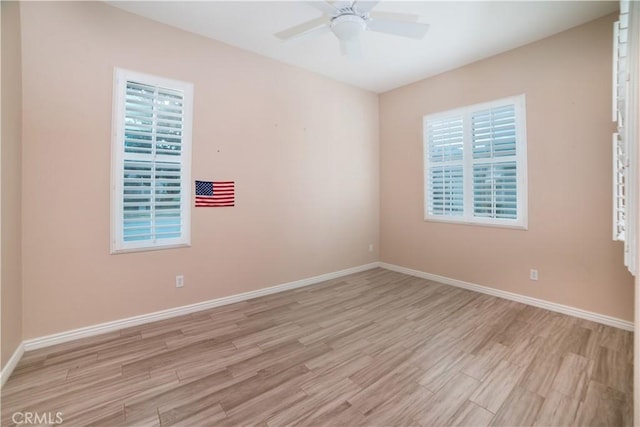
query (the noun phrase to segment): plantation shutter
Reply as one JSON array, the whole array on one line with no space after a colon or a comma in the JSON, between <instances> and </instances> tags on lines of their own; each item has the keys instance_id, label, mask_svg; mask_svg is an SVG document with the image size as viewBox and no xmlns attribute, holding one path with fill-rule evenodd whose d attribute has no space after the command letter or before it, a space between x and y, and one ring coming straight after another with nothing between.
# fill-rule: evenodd
<instances>
[{"instance_id":1,"label":"plantation shutter","mask_svg":"<svg viewBox=\"0 0 640 427\"><path fill-rule=\"evenodd\" d=\"M190 126L189 107L184 90L151 82L137 74L133 77L121 76L120 86L122 103L119 110L121 114L117 137L120 148L121 167L116 197L118 208L116 250L123 249L149 248L189 243L189 212L188 205L190 196L187 150L190 141L187 127Z\"/></svg>"},{"instance_id":2,"label":"plantation shutter","mask_svg":"<svg viewBox=\"0 0 640 427\"><path fill-rule=\"evenodd\" d=\"M639 63L638 52L640 48L640 8L638 2L620 1L620 11L619 20L614 23L613 52L613 120L618 125L612 139L613 181L613 240L624 241L624 263L632 274L636 276L638 267L637 263L638 243L637 239L638 221L638 200L637 196L638 176L638 90L639 84L638 77Z\"/></svg>"},{"instance_id":3,"label":"plantation shutter","mask_svg":"<svg viewBox=\"0 0 640 427\"><path fill-rule=\"evenodd\" d=\"M462 216L464 211L463 152L463 116L453 116L441 119L427 121L426 128L427 147L426 154L429 166L425 177L428 190L427 205L427 210L430 215L445 215Z\"/></svg>"},{"instance_id":4,"label":"plantation shutter","mask_svg":"<svg viewBox=\"0 0 640 427\"><path fill-rule=\"evenodd\" d=\"M502 219L517 219L517 185L518 181L516 149L517 149L516 113L514 104L502 106L472 113L471 118L471 141L473 156L473 216Z\"/></svg>"},{"instance_id":5,"label":"plantation shutter","mask_svg":"<svg viewBox=\"0 0 640 427\"><path fill-rule=\"evenodd\" d=\"M625 241L626 235L626 226L627 206L626 187L628 179L628 139L626 129L626 124L628 112L628 105L629 89L628 82L629 78L628 61L628 25L629 21L628 2L621 2L620 19L614 23L613 54L613 121L617 123L617 131L613 135L613 240Z\"/></svg>"},{"instance_id":6,"label":"plantation shutter","mask_svg":"<svg viewBox=\"0 0 640 427\"><path fill-rule=\"evenodd\" d=\"M522 228L527 228L527 203L525 95L519 95L429 115L423 118L424 148L425 220Z\"/></svg>"}]
</instances>

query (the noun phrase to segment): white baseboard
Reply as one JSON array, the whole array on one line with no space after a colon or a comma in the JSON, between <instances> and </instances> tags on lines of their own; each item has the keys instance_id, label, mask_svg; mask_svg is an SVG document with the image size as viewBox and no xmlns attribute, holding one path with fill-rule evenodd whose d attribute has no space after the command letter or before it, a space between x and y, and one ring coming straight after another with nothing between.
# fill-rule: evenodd
<instances>
[{"instance_id":1,"label":"white baseboard","mask_svg":"<svg viewBox=\"0 0 640 427\"><path fill-rule=\"evenodd\" d=\"M346 269L270 287L193 304L141 315L85 327L50 335L27 340L24 341L24 350L27 351L46 347L78 339L97 335L129 327L174 317L251 299L262 296L316 284L325 281L378 267L380 263L372 263Z\"/></svg>"},{"instance_id":2,"label":"white baseboard","mask_svg":"<svg viewBox=\"0 0 640 427\"><path fill-rule=\"evenodd\" d=\"M25 350L24 344L25 343L21 342L16 349L11 357L7 362L4 368L0 372L0 387L4 386L4 385L15 368L23 355Z\"/></svg>"},{"instance_id":3,"label":"white baseboard","mask_svg":"<svg viewBox=\"0 0 640 427\"><path fill-rule=\"evenodd\" d=\"M380 262L379 266L386 269L454 286L510 300L564 314L584 319L629 331L634 331L634 324L631 322L605 315L584 310L536 298L526 296L459 280L424 272L382 262Z\"/></svg>"}]
</instances>

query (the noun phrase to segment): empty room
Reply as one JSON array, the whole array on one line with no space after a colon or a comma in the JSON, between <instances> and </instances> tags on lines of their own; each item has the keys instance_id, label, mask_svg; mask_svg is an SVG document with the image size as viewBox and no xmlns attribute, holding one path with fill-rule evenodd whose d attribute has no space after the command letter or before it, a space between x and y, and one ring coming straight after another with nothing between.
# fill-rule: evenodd
<instances>
[{"instance_id":1,"label":"empty room","mask_svg":"<svg viewBox=\"0 0 640 427\"><path fill-rule=\"evenodd\" d=\"M47 1L1 1L1 265L1 425L134 426L640 426L637 326L640 214L638 210L640 5L629 1Z\"/></svg>"}]
</instances>

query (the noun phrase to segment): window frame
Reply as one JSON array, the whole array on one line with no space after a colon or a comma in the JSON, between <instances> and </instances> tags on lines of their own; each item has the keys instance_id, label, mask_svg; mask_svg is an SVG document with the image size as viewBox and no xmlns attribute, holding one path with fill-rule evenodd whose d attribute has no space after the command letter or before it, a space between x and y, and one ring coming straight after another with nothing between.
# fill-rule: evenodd
<instances>
[{"instance_id":1,"label":"window frame","mask_svg":"<svg viewBox=\"0 0 640 427\"><path fill-rule=\"evenodd\" d=\"M490 101L425 115L423 119L423 198L424 220L430 222L436 222L484 226L528 230L528 196L526 118L526 96L521 94ZM517 214L515 219L478 217L474 216L473 197L473 178L474 164L479 163L473 157L473 142L471 136L471 117L473 113L507 105L514 105L516 129L516 153L514 157L516 164L516 195L517 199L516 210ZM427 126L429 121L444 119L452 116L462 116L463 124L463 156L462 160L463 188L463 214L458 216L450 215L434 215L429 213L429 167L438 163L429 161L429 143L427 131ZM502 162L501 158L495 158L488 162L483 160L479 162L494 165Z\"/></svg>"},{"instance_id":2,"label":"window frame","mask_svg":"<svg viewBox=\"0 0 640 427\"><path fill-rule=\"evenodd\" d=\"M111 212L110 219L111 227L110 250L111 254L160 250L191 246L191 166L193 110L193 84L191 83L115 67L114 72L112 118L111 157ZM180 193L181 237L162 240L144 240L128 242L124 241L123 230L124 226L123 215L124 168L126 160L132 160L131 155L127 158L125 151L124 134L125 120L126 86L130 81L171 90L183 92L183 125L179 161L174 162L180 164ZM163 163L160 159L152 158L152 164Z\"/></svg>"}]
</instances>

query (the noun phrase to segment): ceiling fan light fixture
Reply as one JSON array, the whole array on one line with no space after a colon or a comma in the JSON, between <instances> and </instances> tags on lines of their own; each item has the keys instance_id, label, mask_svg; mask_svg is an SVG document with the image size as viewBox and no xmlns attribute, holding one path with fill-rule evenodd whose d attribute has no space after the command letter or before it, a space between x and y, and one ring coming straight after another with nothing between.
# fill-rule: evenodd
<instances>
[{"instance_id":1,"label":"ceiling fan light fixture","mask_svg":"<svg viewBox=\"0 0 640 427\"><path fill-rule=\"evenodd\" d=\"M345 42L357 39L360 34L366 29L366 22L361 16L350 14L336 16L331 22L331 29L337 38Z\"/></svg>"}]
</instances>

